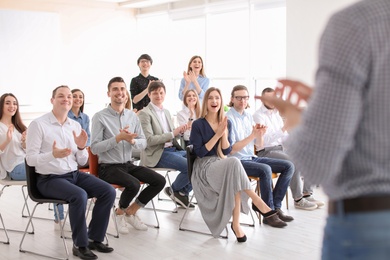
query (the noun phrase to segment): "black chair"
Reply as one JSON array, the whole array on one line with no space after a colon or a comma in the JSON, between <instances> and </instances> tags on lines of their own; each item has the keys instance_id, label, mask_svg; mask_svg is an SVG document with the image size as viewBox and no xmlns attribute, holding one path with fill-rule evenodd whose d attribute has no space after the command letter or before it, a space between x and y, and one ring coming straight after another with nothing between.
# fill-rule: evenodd
<instances>
[{"instance_id":1,"label":"black chair","mask_svg":"<svg viewBox=\"0 0 390 260\"><path fill-rule=\"evenodd\" d=\"M37 174L34 167L29 166L25 161L26 166L27 188L29 197L32 201L37 202L33 209L31 214L30 214L28 223L19 246L19 251L25 253L29 253L41 256L57 259L69 259L69 253L65 239L63 228L63 225L60 225L61 229L61 235L65 250L66 254L66 258L63 258L52 256L41 254L40 253L23 249L22 246L30 224L33 225L32 220L36 209L38 205L45 203L64 204L68 204L68 202L64 200L55 199L49 198L44 197L39 191L37 187ZM58 208L54 207L57 212L58 215Z\"/></svg>"},{"instance_id":2,"label":"black chair","mask_svg":"<svg viewBox=\"0 0 390 260\"><path fill-rule=\"evenodd\" d=\"M194 146L190 145L186 147L187 162L187 166L188 176L191 183L191 180L193 168L194 163L197 157L193 152L193 147ZM200 234L209 235L213 235L210 233L208 233L192 229L184 228L182 226L183 223L188 211L190 205L192 201L195 196L194 192L189 200L189 204L186 209L179 225L179 230L184 231L188 231ZM227 227L225 227L226 235L224 236L221 235L220 237L226 239L228 238L228 232Z\"/></svg>"}]
</instances>

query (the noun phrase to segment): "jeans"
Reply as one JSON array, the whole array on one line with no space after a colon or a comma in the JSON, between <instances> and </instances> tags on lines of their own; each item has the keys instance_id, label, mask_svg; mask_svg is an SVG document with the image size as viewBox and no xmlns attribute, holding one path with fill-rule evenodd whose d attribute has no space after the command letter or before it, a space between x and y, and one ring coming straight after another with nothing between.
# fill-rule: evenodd
<instances>
[{"instance_id":1,"label":"jeans","mask_svg":"<svg viewBox=\"0 0 390 260\"><path fill-rule=\"evenodd\" d=\"M158 168L170 168L175 169L180 172L175 180L172 184L172 190L175 192L180 192L187 196L188 196L192 189L192 186L189 180L188 175L187 166L186 151L180 151L173 147L174 148L165 148L159 161L155 167Z\"/></svg>"},{"instance_id":2,"label":"jeans","mask_svg":"<svg viewBox=\"0 0 390 260\"><path fill-rule=\"evenodd\" d=\"M296 200L302 199L303 195L308 195L313 193L312 185L306 181L303 182L303 188L302 186L301 175L299 171L295 170L292 177L290 182L290 186L292 194L293 199ZM264 150L258 152L257 155L260 157L267 157L277 159L290 160L289 156L284 151L282 146L276 146L272 147L268 147Z\"/></svg>"},{"instance_id":3,"label":"jeans","mask_svg":"<svg viewBox=\"0 0 390 260\"><path fill-rule=\"evenodd\" d=\"M16 165L14 169L10 172L8 173L11 179L17 181L27 180L26 179L26 175L25 164L23 161L23 163Z\"/></svg>"},{"instance_id":4,"label":"jeans","mask_svg":"<svg viewBox=\"0 0 390 260\"><path fill-rule=\"evenodd\" d=\"M78 171L74 171L69 173L58 175L51 174L49 175L38 175L37 186L40 193L45 197L66 200L69 204L69 216L73 242L78 247L84 247L88 246L88 239L100 242L104 240L109 220L111 210L113 206L116 195L114 188L109 184L104 181L99 179L92 175ZM92 212L92 217L87 229L85 216L87 200L93 196L97 199Z\"/></svg>"},{"instance_id":5,"label":"jeans","mask_svg":"<svg viewBox=\"0 0 390 260\"><path fill-rule=\"evenodd\" d=\"M268 206L273 209L281 208L282 201L286 193L291 179L294 172L294 165L290 162L286 160L274 159L262 157L255 157L250 160L240 160L248 176L254 176L260 178L260 187L261 197ZM272 191L272 172L280 173L280 175L275 186Z\"/></svg>"},{"instance_id":6,"label":"jeans","mask_svg":"<svg viewBox=\"0 0 390 260\"><path fill-rule=\"evenodd\" d=\"M374 259L376 260L389 259L390 255L390 210L384 211L351 213L347 214L343 213L328 216L324 232L323 246L322 251L322 259L327 260L343 260L348 259L359 260Z\"/></svg>"},{"instance_id":7,"label":"jeans","mask_svg":"<svg viewBox=\"0 0 390 260\"><path fill-rule=\"evenodd\" d=\"M64 209L63 204L57 204L59 216L59 218L58 218L56 210L55 211L55 206L57 205L53 204L54 210L54 218L57 223L59 220L63 220L64 218Z\"/></svg>"},{"instance_id":8,"label":"jeans","mask_svg":"<svg viewBox=\"0 0 390 260\"><path fill-rule=\"evenodd\" d=\"M136 202L139 206L143 207L164 188L166 182L164 177L149 168L135 165L130 162L122 164L99 164L99 178L109 183L119 185L125 188L121 194L119 202L119 207L122 209L126 209L134 198L138 193L140 189L140 181L149 184L145 189L143 189L136 200Z\"/></svg>"}]
</instances>

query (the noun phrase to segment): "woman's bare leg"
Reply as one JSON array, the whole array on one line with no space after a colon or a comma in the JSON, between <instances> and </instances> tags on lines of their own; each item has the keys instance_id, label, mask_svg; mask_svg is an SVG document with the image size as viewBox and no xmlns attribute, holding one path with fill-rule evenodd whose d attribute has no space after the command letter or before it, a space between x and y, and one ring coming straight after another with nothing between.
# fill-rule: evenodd
<instances>
[{"instance_id":1,"label":"woman's bare leg","mask_svg":"<svg viewBox=\"0 0 390 260\"><path fill-rule=\"evenodd\" d=\"M253 204L263 213L267 213L267 212L271 211L271 209L256 193L252 190L244 190L247 194L252 200Z\"/></svg>"},{"instance_id":2,"label":"woman's bare leg","mask_svg":"<svg viewBox=\"0 0 390 260\"><path fill-rule=\"evenodd\" d=\"M232 221L232 225L237 237L240 238L244 236L245 234L242 230L240 224L240 213L241 199L240 192L237 192L235 196L235 206L233 210Z\"/></svg>"}]
</instances>

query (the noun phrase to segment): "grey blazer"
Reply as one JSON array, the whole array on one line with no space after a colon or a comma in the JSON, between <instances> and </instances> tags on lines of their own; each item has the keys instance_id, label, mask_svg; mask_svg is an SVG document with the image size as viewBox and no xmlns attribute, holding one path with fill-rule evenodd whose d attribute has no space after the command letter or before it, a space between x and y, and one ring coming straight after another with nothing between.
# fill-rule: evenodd
<instances>
[{"instance_id":1,"label":"grey blazer","mask_svg":"<svg viewBox=\"0 0 390 260\"><path fill-rule=\"evenodd\" d=\"M159 161L163 152L165 143L170 141L172 141L174 146L179 150L183 150L176 138L172 139L172 135L171 133L164 133L163 128L154 109L150 103L140 111L139 115L140 122L145 136L147 141L147 145L145 149L141 154L141 165L149 167L155 167ZM170 113L167 109L164 109L165 114L170 128L173 132L174 128Z\"/></svg>"}]
</instances>

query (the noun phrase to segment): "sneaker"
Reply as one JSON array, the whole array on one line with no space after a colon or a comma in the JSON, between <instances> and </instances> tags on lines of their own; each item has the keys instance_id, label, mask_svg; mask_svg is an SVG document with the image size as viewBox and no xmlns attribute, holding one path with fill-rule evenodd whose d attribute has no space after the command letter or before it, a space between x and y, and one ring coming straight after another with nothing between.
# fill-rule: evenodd
<instances>
[{"instance_id":1,"label":"sneaker","mask_svg":"<svg viewBox=\"0 0 390 260\"><path fill-rule=\"evenodd\" d=\"M128 234L129 232L129 227L127 223L126 224L125 215L126 214L118 215L115 213L112 214L112 215L114 222L116 221L118 229L118 232L122 234Z\"/></svg>"},{"instance_id":2,"label":"sneaker","mask_svg":"<svg viewBox=\"0 0 390 260\"><path fill-rule=\"evenodd\" d=\"M310 202L317 204L318 207L321 207L325 205L326 204L322 201L316 200L313 195L308 195L310 196L304 196L305 199Z\"/></svg>"},{"instance_id":3,"label":"sneaker","mask_svg":"<svg viewBox=\"0 0 390 260\"><path fill-rule=\"evenodd\" d=\"M171 188L170 187L166 187L164 190L164 193L169 197L178 205L182 207L187 208L188 204L190 209L191 208L195 208L195 205L191 203L190 206L189 204L189 200L188 196L184 196L182 195L178 192L173 192Z\"/></svg>"},{"instance_id":4,"label":"sneaker","mask_svg":"<svg viewBox=\"0 0 390 260\"><path fill-rule=\"evenodd\" d=\"M62 220L59 222L54 221L54 229L55 231L59 231L61 230L60 228L60 224L63 225L64 223L64 221ZM71 228L69 223L67 222L65 222L65 225L63 227L63 231L66 232L71 232Z\"/></svg>"},{"instance_id":5,"label":"sneaker","mask_svg":"<svg viewBox=\"0 0 390 260\"><path fill-rule=\"evenodd\" d=\"M126 215L125 218L127 223L128 223L136 229L139 230L143 231L147 231L148 228L147 225L145 225L137 215Z\"/></svg>"},{"instance_id":6,"label":"sneaker","mask_svg":"<svg viewBox=\"0 0 390 260\"><path fill-rule=\"evenodd\" d=\"M317 208L318 207L317 204L309 201L305 198L302 198L299 202L294 201L295 208L299 209L308 210L313 210Z\"/></svg>"}]
</instances>

